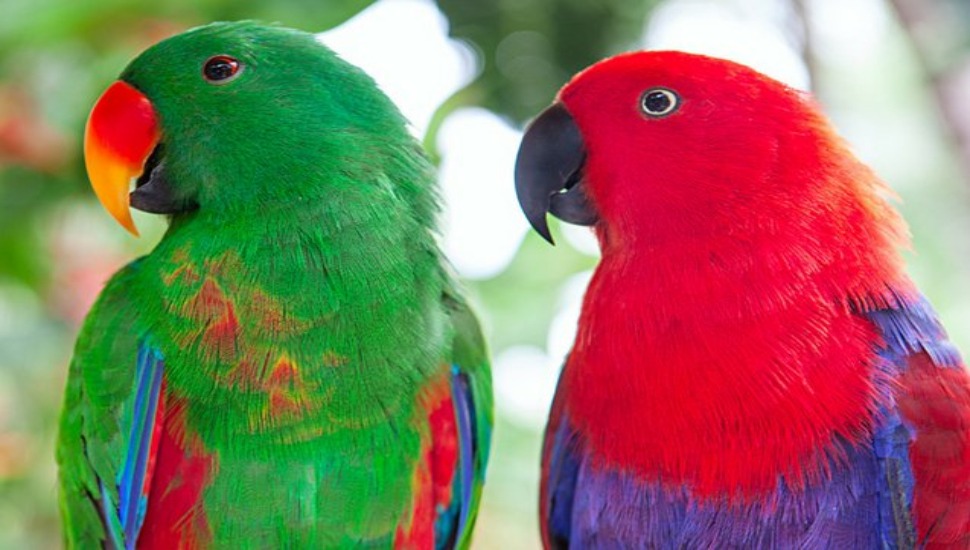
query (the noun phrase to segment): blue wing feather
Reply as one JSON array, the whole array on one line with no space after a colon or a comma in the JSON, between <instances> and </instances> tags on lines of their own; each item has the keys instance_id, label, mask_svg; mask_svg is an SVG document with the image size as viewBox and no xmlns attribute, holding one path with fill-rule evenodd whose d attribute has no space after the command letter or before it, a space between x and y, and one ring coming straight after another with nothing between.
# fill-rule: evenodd
<instances>
[{"instance_id":1,"label":"blue wing feather","mask_svg":"<svg viewBox=\"0 0 970 550\"><path fill-rule=\"evenodd\" d=\"M451 503L446 509L438 510L435 524L436 548L453 548L466 530L473 503L475 489L474 484L476 472L475 461L479 449L476 425L474 399L467 376L459 370L457 366L453 366L451 374L451 390L458 435L458 464L452 487L454 497Z\"/></svg>"},{"instance_id":2,"label":"blue wing feather","mask_svg":"<svg viewBox=\"0 0 970 550\"><path fill-rule=\"evenodd\" d=\"M102 480L102 511L107 519L109 535L116 546L133 550L146 513L147 497L145 482L150 474L148 468L161 392L164 364L160 352L143 342L139 348L136 366L134 401L125 456L116 484L119 503L116 507L112 504L111 493L106 489Z\"/></svg>"},{"instance_id":3,"label":"blue wing feather","mask_svg":"<svg viewBox=\"0 0 970 550\"><path fill-rule=\"evenodd\" d=\"M865 314L876 326L885 340L885 346L879 354L900 368L905 368L905 359L910 355L925 352L938 367L959 367L962 363L959 351L950 342L932 307L924 297L913 302L901 304L894 308L872 311Z\"/></svg>"},{"instance_id":4,"label":"blue wing feather","mask_svg":"<svg viewBox=\"0 0 970 550\"><path fill-rule=\"evenodd\" d=\"M460 514L457 532L462 533L466 527L470 510L470 502L473 494L474 470L474 459L476 452L476 435L473 403L471 394L466 376L455 369L452 378L453 401L455 406L459 439L459 465L458 480L460 484Z\"/></svg>"},{"instance_id":5,"label":"blue wing feather","mask_svg":"<svg viewBox=\"0 0 970 550\"><path fill-rule=\"evenodd\" d=\"M577 435L571 427L567 413L562 405L563 396L562 377L560 381L552 408L544 444L542 470L541 500L540 509L543 534L546 544L554 548L568 548L572 529L573 506L577 482L581 466L582 454Z\"/></svg>"},{"instance_id":6,"label":"blue wing feather","mask_svg":"<svg viewBox=\"0 0 970 550\"><path fill-rule=\"evenodd\" d=\"M572 432L567 419L563 418L554 436L548 464L548 499L548 511L547 526L552 544L557 547L568 545L577 479L580 469L580 462L575 443L575 436Z\"/></svg>"}]
</instances>

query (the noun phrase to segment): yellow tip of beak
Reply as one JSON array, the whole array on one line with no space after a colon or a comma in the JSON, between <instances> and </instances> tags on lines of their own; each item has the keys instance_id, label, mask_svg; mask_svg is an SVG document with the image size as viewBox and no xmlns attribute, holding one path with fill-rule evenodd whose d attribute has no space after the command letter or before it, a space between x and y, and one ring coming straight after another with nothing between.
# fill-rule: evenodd
<instances>
[{"instance_id":1,"label":"yellow tip of beak","mask_svg":"<svg viewBox=\"0 0 970 550\"><path fill-rule=\"evenodd\" d=\"M139 176L142 170L141 166L133 167L104 147L94 138L88 136L85 141L84 155L87 172L93 188L100 202L113 218L134 236L140 235L132 219L129 202L129 191L131 179Z\"/></svg>"},{"instance_id":2,"label":"yellow tip of beak","mask_svg":"<svg viewBox=\"0 0 970 550\"><path fill-rule=\"evenodd\" d=\"M151 102L142 93L126 82L118 81L111 85L94 105L85 128L84 153L87 172L93 188L99 200L108 212L127 230L135 236L139 235L131 216L129 198L131 180L141 175L146 160L160 139L157 118Z\"/></svg>"}]
</instances>

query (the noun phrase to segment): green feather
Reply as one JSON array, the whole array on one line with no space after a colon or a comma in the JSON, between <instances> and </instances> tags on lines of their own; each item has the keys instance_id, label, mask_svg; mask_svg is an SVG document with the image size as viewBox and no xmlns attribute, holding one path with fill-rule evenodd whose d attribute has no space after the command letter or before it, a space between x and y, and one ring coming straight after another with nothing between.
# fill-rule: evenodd
<instances>
[{"instance_id":1,"label":"green feather","mask_svg":"<svg viewBox=\"0 0 970 550\"><path fill-rule=\"evenodd\" d=\"M69 545L85 548L107 536L97 509L98 481L114 480L125 456L138 343L147 340L164 356L167 400L184 406L186 430L218 464L201 497L210 532L200 538L222 548L390 546L413 501L413 471L420 466L420 444L429 429L418 395L454 363L471 377L482 449L476 462L478 486L483 478L492 417L488 360L476 321L461 303L437 244L435 221L438 209L433 170L397 110L365 73L345 62L306 33L248 23L219 23L192 30L155 45L135 60L121 76L150 99L160 118L165 167L174 193L199 205L197 210L176 215L157 248L113 277L86 321L72 362L59 443L63 508ZM202 78L201 67L208 58L222 54L234 56L244 65L237 79L215 86Z\"/></svg>"}]
</instances>

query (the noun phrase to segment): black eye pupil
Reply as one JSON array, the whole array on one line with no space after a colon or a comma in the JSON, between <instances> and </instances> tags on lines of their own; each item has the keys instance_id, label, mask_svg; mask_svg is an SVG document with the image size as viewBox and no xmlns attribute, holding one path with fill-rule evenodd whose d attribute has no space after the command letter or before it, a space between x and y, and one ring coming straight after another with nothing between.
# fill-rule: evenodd
<instances>
[{"instance_id":1,"label":"black eye pupil","mask_svg":"<svg viewBox=\"0 0 970 550\"><path fill-rule=\"evenodd\" d=\"M225 80L235 75L239 69L239 62L231 57L223 56L218 56L208 60L205 64L203 69L203 73L206 79L212 82Z\"/></svg>"},{"instance_id":2,"label":"black eye pupil","mask_svg":"<svg viewBox=\"0 0 970 550\"><path fill-rule=\"evenodd\" d=\"M669 94L657 90L646 95L644 99L644 106L648 112L655 113L662 113L669 109L672 104L672 100Z\"/></svg>"},{"instance_id":3,"label":"black eye pupil","mask_svg":"<svg viewBox=\"0 0 970 550\"><path fill-rule=\"evenodd\" d=\"M680 96L672 90L661 87L656 87L645 91L640 97L640 101L639 108L642 113L652 118L658 118L665 117L676 111L680 106Z\"/></svg>"},{"instance_id":4,"label":"black eye pupil","mask_svg":"<svg viewBox=\"0 0 970 550\"><path fill-rule=\"evenodd\" d=\"M221 61L212 63L207 66L206 73L209 78L213 80L221 80L227 78L232 75L233 69L231 65L228 62Z\"/></svg>"}]
</instances>

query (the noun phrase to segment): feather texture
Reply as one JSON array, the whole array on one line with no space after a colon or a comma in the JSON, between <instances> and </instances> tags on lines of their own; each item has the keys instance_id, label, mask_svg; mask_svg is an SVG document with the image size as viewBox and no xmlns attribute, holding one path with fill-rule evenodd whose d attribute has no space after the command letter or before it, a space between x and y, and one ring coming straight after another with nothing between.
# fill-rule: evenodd
<instances>
[{"instance_id":1,"label":"feather texture","mask_svg":"<svg viewBox=\"0 0 970 550\"><path fill-rule=\"evenodd\" d=\"M911 435L911 444L909 448L910 468L902 473L900 485L912 494L913 510L909 521L915 524L919 542L926 548L957 548L970 546L970 378L958 352L948 340L932 309L923 299L909 307L875 312L870 316L880 329L887 343L881 354L900 369L899 390L896 399L900 415Z\"/></svg>"},{"instance_id":2,"label":"feather texture","mask_svg":"<svg viewBox=\"0 0 970 550\"><path fill-rule=\"evenodd\" d=\"M150 102L159 119L161 145L155 156L175 197L198 208L173 214L169 230L153 251L113 276L85 321L72 361L58 446L66 540L69 547L183 548L368 547L467 547L484 478L491 421L489 362L477 322L460 295L435 241L437 204L433 170L397 111L368 76L340 59L308 33L248 23L218 23L194 29L151 47L126 68L121 78ZM214 55L232 55L244 68L233 81L215 86L204 78L200 64Z\"/></svg>"},{"instance_id":3,"label":"feather texture","mask_svg":"<svg viewBox=\"0 0 970 550\"><path fill-rule=\"evenodd\" d=\"M598 220L594 227L603 255L584 298L576 339L561 375L544 443L540 513L547 547L950 548L966 547L970 507L970 377L931 309L905 274L898 249L907 244L905 225L886 200L887 188L851 152L810 98L746 67L728 61L678 52L636 52L605 60L578 74L557 97L581 135L584 152L580 184ZM644 108L644 98L657 89L676 101L671 111L657 117Z\"/></svg>"},{"instance_id":4,"label":"feather texture","mask_svg":"<svg viewBox=\"0 0 970 550\"><path fill-rule=\"evenodd\" d=\"M162 396L162 379L164 371L164 362L156 349L142 343L138 351L133 411L130 422L131 428L128 437L128 445L120 477L117 483L120 498L117 509L120 524L124 526L125 548L133 549L145 516L148 495L159 438L159 433L163 423L159 421L165 408L159 406Z\"/></svg>"},{"instance_id":5,"label":"feather texture","mask_svg":"<svg viewBox=\"0 0 970 550\"><path fill-rule=\"evenodd\" d=\"M853 548L959 548L970 542L966 503L970 495L970 463L965 454L970 446L970 378L926 300L919 300L896 307L859 314L872 321L884 340L873 352L885 360L879 364L896 389L883 400L872 439L847 446L826 467L825 477L805 487L791 487L784 478L770 494L744 502L699 495L683 484L655 481L625 468L603 464L568 417L561 401L557 399L547 433L543 463L541 511L544 539L548 547L571 548L622 546L669 548L722 546L757 547ZM926 349L934 349L940 362L932 361Z\"/></svg>"}]
</instances>

